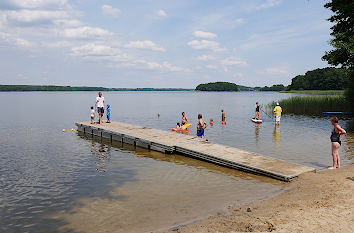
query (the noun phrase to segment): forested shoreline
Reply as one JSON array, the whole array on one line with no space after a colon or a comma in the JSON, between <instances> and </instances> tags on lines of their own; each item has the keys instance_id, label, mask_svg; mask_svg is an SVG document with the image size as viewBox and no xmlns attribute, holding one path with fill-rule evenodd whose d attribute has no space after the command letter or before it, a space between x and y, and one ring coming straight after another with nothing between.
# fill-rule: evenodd
<instances>
[{"instance_id":1,"label":"forested shoreline","mask_svg":"<svg viewBox=\"0 0 354 233\"><path fill-rule=\"evenodd\" d=\"M98 87L76 86L66 86L44 85L0 85L0 92L21 92L42 91L190 91L193 89L173 88L112 88Z\"/></svg>"}]
</instances>

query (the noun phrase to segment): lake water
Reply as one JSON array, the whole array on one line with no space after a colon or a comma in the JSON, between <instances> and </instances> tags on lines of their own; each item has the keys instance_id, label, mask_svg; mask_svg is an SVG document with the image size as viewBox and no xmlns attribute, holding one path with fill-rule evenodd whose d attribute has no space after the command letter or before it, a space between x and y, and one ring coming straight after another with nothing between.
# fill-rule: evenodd
<instances>
[{"instance_id":1,"label":"lake water","mask_svg":"<svg viewBox=\"0 0 354 233\"><path fill-rule=\"evenodd\" d=\"M74 122L90 119L90 108L94 103L97 92L36 92L32 93L0 93L0 97L4 102L0 124L0 232L99 232L143 232L163 229L223 211L224 206L267 198L282 192L288 184L276 180L237 171L178 155L168 155L124 145L114 145L73 132L61 133L62 129L75 128ZM110 92L103 95L112 108L112 120L166 130L175 126L177 121L181 121L181 112L185 111L191 123L190 134L195 134L195 127L198 113L202 113L205 120L214 119L215 125L206 129L206 138L210 141L317 168L324 169L331 164L330 143L329 138L332 127L328 117L283 116L280 127L275 127L273 120L262 113L263 125L254 125L250 120L254 114L254 105L257 100L264 105L274 100L290 97L295 94L247 92L232 93L167 92ZM349 133L342 138L343 143L340 152L342 164L353 163L354 139L352 120L344 119L339 122ZM221 109L225 109L226 113L227 125L220 125ZM157 112L162 115L157 119Z\"/></svg>"}]
</instances>

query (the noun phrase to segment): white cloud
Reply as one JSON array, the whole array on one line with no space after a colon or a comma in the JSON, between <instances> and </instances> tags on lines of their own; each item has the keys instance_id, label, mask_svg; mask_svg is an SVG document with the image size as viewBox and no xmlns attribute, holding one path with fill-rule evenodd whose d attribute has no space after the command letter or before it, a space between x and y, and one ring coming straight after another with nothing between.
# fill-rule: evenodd
<instances>
[{"instance_id":1,"label":"white cloud","mask_svg":"<svg viewBox=\"0 0 354 233\"><path fill-rule=\"evenodd\" d=\"M154 13L159 17L166 17L167 15L165 11L161 9L159 10L158 10Z\"/></svg>"},{"instance_id":2,"label":"white cloud","mask_svg":"<svg viewBox=\"0 0 354 233\"><path fill-rule=\"evenodd\" d=\"M16 37L15 42L19 47L28 47L26 48L30 47L34 47L35 46L34 43L31 42L27 40L21 38L17 38Z\"/></svg>"},{"instance_id":3,"label":"white cloud","mask_svg":"<svg viewBox=\"0 0 354 233\"><path fill-rule=\"evenodd\" d=\"M75 57L80 57L83 59L96 62L99 61L105 61L103 62L107 65L113 66L111 65L126 67L130 64L129 66L133 66L133 57L123 53L120 49L107 44L93 43L90 43L74 47L71 49L72 51L71 55Z\"/></svg>"},{"instance_id":4,"label":"white cloud","mask_svg":"<svg viewBox=\"0 0 354 233\"><path fill-rule=\"evenodd\" d=\"M241 78L245 76L241 73L233 73L232 77L237 78Z\"/></svg>"},{"instance_id":5,"label":"white cloud","mask_svg":"<svg viewBox=\"0 0 354 233\"><path fill-rule=\"evenodd\" d=\"M178 72L192 72L190 71L192 70L181 67L180 67L173 65L166 61L160 64L161 63L147 61L143 60L141 60L138 62L146 64L148 69L155 70L165 71Z\"/></svg>"},{"instance_id":6,"label":"white cloud","mask_svg":"<svg viewBox=\"0 0 354 233\"><path fill-rule=\"evenodd\" d=\"M110 36L114 34L104 29L96 27L84 26L82 27L65 29L59 33L62 35L68 38L94 38L99 37Z\"/></svg>"},{"instance_id":7,"label":"white cloud","mask_svg":"<svg viewBox=\"0 0 354 233\"><path fill-rule=\"evenodd\" d=\"M272 75L282 75L289 74L289 73L286 69L278 67L268 67L270 68L266 68L263 72L262 70L261 73L271 74Z\"/></svg>"},{"instance_id":8,"label":"white cloud","mask_svg":"<svg viewBox=\"0 0 354 233\"><path fill-rule=\"evenodd\" d=\"M233 25L234 26L239 25L244 23L244 19L242 18L238 18L234 20L231 20L231 21Z\"/></svg>"},{"instance_id":9,"label":"white cloud","mask_svg":"<svg viewBox=\"0 0 354 233\"><path fill-rule=\"evenodd\" d=\"M1 0L0 6L7 8L21 8L28 9L47 8L55 8L53 7L60 8L67 7L67 0Z\"/></svg>"},{"instance_id":10,"label":"white cloud","mask_svg":"<svg viewBox=\"0 0 354 233\"><path fill-rule=\"evenodd\" d=\"M198 60L204 61L213 60L215 59L215 57L208 55L200 55L202 56L198 56L197 59Z\"/></svg>"},{"instance_id":11,"label":"white cloud","mask_svg":"<svg viewBox=\"0 0 354 233\"><path fill-rule=\"evenodd\" d=\"M36 46L36 44L20 37L15 36L8 33L4 33L0 32L0 42L2 41L9 44L14 45L18 47L25 48L32 48Z\"/></svg>"},{"instance_id":12,"label":"white cloud","mask_svg":"<svg viewBox=\"0 0 354 233\"><path fill-rule=\"evenodd\" d=\"M54 48L69 47L73 45L71 42L67 41L55 41L51 42L49 41L45 41L41 43L42 46L50 48Z\"/></svg>"},{"instance_id":13,"label":"white cloud","mask_svg":"<svg viewBox=\"0 0 354 233\"><path fill-rule=\"evenodd\" d=\"M83 25L83 24L80 20L72 19L57 19L59 20L54 20L53 23L58 26L66 28L73 27L78 27Z\"/></svg>"},{"instance_id":14,"label":"white cloud","mask_svg":"<svg viewBox=\"0 0 354 233\"><path fill-rule=\"evenodd\" d=\"M172 71L176 71L177 73L177 71L192 72L188 69L186 69L181 67L175 66L165 61L165 62L162 63L163 67L164 67L169 70Z\"/></svg>"},{"instance_id":15,"label":"white cloud","mask_svg":"<svg viewBox=\"0 0 354 233\"><path fill-rule=\"evenodd\" d=\"M247 62L241 59L242 58L234 57L230 57L223 59L220 63L223 65L247 65Z\"/></svg>"},{"instance_id":16,"label":"white cloud","mask_svg":"<svg viewBox=\"0 0 354 233\"><path fill-rule=\"evenodd\" d=\"M224 51L225 49L219 47L219 43L215 41L204 40L198 41L200 40L194 40L187 43L187 45L188 45L194 49L202 50L201 49L216 51Z\"/></svg>"},{"instance_id":17,"label":"white cloud","mask_svg":"<svg viewBox=\"0 0 354 233\"><path fill-rule=\"evenodd\" d=\"M218 36L215 34L210 32L200 31L196 31L192 34L196 37L211 39L215 38Z\"/></svg>"},{"instance_id":18,"label":"white cloud","mask_svg":"<svg viewBox=\"0 0 354 233\"><path fill-rule=\"evenodd\" d=\"M144 49L149 49L155 51L160 51L162 52L167 51L162 47L157 46L154 42L153 42L149 40L146 40L142 41L134 41L130 42L123 47L127 48Z\"/></svg>"},{"instance_id":19,"label":"white cloud","mask_svg":"<svg viewBox=\"0 0 354 233\"><path fill-rule=\"evenodd\" d=\"M118 48L114 47L109 44L97 43L88 43L83 45L74 47L71 49L72 51L71 55L75 57L81 57L88 60L97 61L103 61L107 62L107 65L111 65L122 67L132 67L136 66L142 69L157 70L163 72L169 71L170 72L191 72L191 70L189 69L173 65L166 61L160 63L152 61L148 61L143 59L137 59L131 56L125 54Z\"/></svg>"},{"instance_id":20,"label":"white cloud","mask_svg":"<svg viewBox=\"0 0 354 233\"><path fill-rule=\"evenodd\" d=\"M98 56L102 55L106 56L111 55L115 55L118 53L120 53L120 50L116 48L113 48L110 46L102 44L90 43L75 47L72 48L72 55L79 56Z\"/></svg>"},{"instance_id":21,"label":"white cloud","mask_svg":"<svg viewBox=\"0 0 354 233\"><path fill-rule=\"evenodd\" d=\"M121 10L117 8L113 8L112 6L108 5L104 5L100 8L102 9L102 15L106 16L107 17L118 18L120 16Z\"/></svg>"},{"instance_id":22,"label":"white cloud","mask_svg":"<svg viewBox=\"0 0 354 233\"><path fill-rule=\"evenodd\" d=\"M206 67L209 69L217 69L217 66L215 65L207 65Z\"/></svg>"},{"instance_id":23,"label":"white cloud","mask_svg":"<svg viewBox=\"0 0 354 233\"><path fill-rule=\"evenodd\" d=\"M291 41L296 40L300 40L306 38L304 34L306 34L306 30L307 30L311 31L312 29L310 25L309 24L308 29L304 29L303 27L299 28L288 28L281 30L270 31L262 34L255 34L248 38L247 37L247 41L240 46L241 49L253 49L267 47L276 45L278 47L281 45L289 43Z\"/></svg>"},{"instance_id":24,"label":"white cloud","mask_svg":"<svg viewBox=\"0 0 354 233\"><path fill-rule=\"evenodd\" d=\"M4 15L5 14L8 21L11 22L26 24L37 23L47 23L52 21L52 20L65 18L69 17L66 11L58 11L38 10L20 10L16 11L12 10L10 11L4 11Z\"/></svg>"},{"instance_id":25,"label":"white cloud","mask_svg":"<svg viewBox=\"0 0 354 233\"><path fill-rule=\"evenodd\" d=\"M281 4L282 0L266 0L265 2L257 7L257 9L264 9L274 7L280 4Z\"/></svg>"}]
</instances>

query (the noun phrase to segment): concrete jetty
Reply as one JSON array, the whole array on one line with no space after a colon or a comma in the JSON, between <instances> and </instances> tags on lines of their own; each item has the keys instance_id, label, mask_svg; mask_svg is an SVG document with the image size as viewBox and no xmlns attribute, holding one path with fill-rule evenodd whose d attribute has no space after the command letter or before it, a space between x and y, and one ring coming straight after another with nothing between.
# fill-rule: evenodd
<instances>
[{"instance_id":1,"label":"concrete jetty","mask_svg":"<svg viewBox=\"0 0 354 233\"><path fill-rule=\"evenodd\" d=\"M304 172L315 171L315 168L305 166L291 163L281 160L245 151L232 147L222 145L198 139L193 136L138 126L117 122L99 124L90 124L90 122L80 122L76 123L78 130L86 134L92 135L108 139L112 142L116 141L165 153L176 153L192 157L228 167L243 171L266 176L285 181L290 181Z\"/></svg>"}]
</instances>

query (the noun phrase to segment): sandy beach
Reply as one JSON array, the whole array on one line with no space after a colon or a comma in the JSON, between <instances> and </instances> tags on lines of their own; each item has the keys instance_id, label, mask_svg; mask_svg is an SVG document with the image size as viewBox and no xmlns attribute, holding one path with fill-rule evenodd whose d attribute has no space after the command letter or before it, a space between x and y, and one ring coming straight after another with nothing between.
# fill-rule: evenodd
<instances>
[{"instance_id":1,"label":"sandy beach","mask_svg":"<svg viewBox=\"0 0 354 233\"><path fill-rule=\"evenodd\" d=\"M172 228L167 232L181 232L185 233L206 232L313 232L354 232L354 163L340 169L332 170L323 170L316 173L311 172L303 174L295 180L291 182L285 192L270 199L237 206L229 206L227 215L215 216L186 225Z\"/></svg>"}]
</instances>

